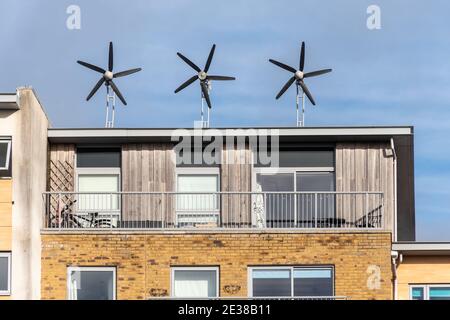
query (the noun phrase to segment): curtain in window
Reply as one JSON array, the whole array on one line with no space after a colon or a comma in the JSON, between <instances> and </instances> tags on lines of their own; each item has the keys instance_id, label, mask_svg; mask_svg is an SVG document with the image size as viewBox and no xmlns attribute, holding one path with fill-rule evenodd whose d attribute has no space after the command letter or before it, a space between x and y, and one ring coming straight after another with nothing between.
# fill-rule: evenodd
<instances>
[{"instance_id":1,"label":"curtain in window","mask_svg":"<svg viewBox=\"0 0 450 320\"><path fill-rule=\"evenodd\" d=\"M216 271L192 270L176 270L174 273L175 277L174 282L174 297L195 298L216 297Z\"/></svg>"},{"instance_id":2,"label":"curtain in window","mask_svg":"<svg viewBox=\"0 0 450 320\"><path fill-rule=\"evenodd\" d=\"M193 192L205 192L205 194L182 194L177 197L177 210L186 211L210 211L217 210L217 196L209 194L207 193L213 193L218 191L218 175L178 175L177 188L177 192L181 193L186 192L186 193Z\"/></svg>"},{"instance_id":3,"label":"curtain in window","mask_svg":"<svg viewBox=\"0 0 450 320\"><path fill-rule=\"evenodd\" d=\"M76 300L110 300L114 299L114 272L110 271L82 270L80 271L72 271L70 275L69 299Z\"/></svg>"},{"instance_id":4,"label":"curtain in window","mask_svg":"<svg viewBox=\"0 0 450 320\"><path fill-rule=\"evenodd\" d=\"M204 192L204 194L177 194L177 212L178 224L184 225L185 224L190 225L198 223L211 223L216 225L218 224L219 196L215 194L210 194L218 191L218 175L210 174L182 174L177 176L177 192L181 193L200 192Z\"/></svg>"},{"instance_id":5,"label":"curtain in window","mask_svg":"<svg viewBox=\"0 0 450 320\"><path fill-rule=\"evenodd\" d=\"M119 211L119 197L116 193L115 195L107 194L109 192L119 192L119 175L109 174L102 175L92 174L83 174L78 176L78 192L91 192L94 194L80 194L78 201L78 210L88 212L104 212ZM95 194L95 192L102 192L99 194Z\"/></svg>"}]
</instances>

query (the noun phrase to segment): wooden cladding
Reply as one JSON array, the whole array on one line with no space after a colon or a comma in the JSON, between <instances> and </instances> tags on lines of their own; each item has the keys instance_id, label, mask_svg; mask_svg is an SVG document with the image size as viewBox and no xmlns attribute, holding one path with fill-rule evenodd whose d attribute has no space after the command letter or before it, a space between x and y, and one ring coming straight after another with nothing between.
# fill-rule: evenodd
<instances>
[{"instance_id":1,"label":"wooden cladding","mask_svg":"<svg viewBox=\"0 0 450 320\"><path fill-rule=\"evenodd\" d=\"M171 144L127 144L122 146L122 191L127 192L163 192L175 190L175 153ZM174 201L173 197L164 198L160 196L141 196L137 194L135 195L124 195L122 201L122 219L129 221L141 221L145 220L151 223L173 223L174 213Z\"/></svg>"},{"instance_id":2,"label":"wooden cladding","mask_svg":"<svg viewBox=\"0 0 450 320\"><path fill-rule=\"evenodd\" d=\"M354 218L364 224L369 224L371 219L382 219L384 223L385 228L393 230L394 202L394 179L393 154L389 144L385 143L337 143L336 148L336 191L348 192L367 191L384 192L384 204L382 209L379 204L373 197L366 197L363 195L356 197L348 197L342 196L336 198L337 215L343 216L347 212L357 212L361 214Z\"/></svg>"},{"instance_id":3,"label":"wooden cladding","mask_svg":"<svg viewBox=\"0 0 450 320\"><path fill-rule=\"evenodd\" d=\"M222 153L221 176L221 191L228 192L251 192L252 168L252 151L248 145L237 145L235 144L232 149L227 149L227 145L224 145ZM239 223L240 227L251 226L251 195L234 194L226 195L222 195L222 206L221 211L223 224L231 225Z\"/></svg>"}]
</instances>

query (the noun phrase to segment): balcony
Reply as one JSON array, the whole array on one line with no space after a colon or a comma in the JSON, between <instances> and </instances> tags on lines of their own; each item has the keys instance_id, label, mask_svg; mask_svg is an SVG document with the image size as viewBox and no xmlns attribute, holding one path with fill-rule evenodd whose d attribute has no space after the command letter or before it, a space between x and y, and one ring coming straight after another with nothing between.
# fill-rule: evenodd
<instances>
[{"instance_id":1,"label":"balcony","mask_svg":"<svg viewBox=\"0 0 450 320\"><path fill-rule=\"evenodd\" d=\"M384 207L383 192L224 192L204 193L192 192L188 193L166 192L120 192L102 193L48 192L43 194L45 210L43 218L43 228L60 230L83 229L132 229L173 230L177 229L190 230L199 230L214 229L219 230L242 229L336 229L342 230L369 229L385 229L383 215Z\"/></svg>"}]
</instances>

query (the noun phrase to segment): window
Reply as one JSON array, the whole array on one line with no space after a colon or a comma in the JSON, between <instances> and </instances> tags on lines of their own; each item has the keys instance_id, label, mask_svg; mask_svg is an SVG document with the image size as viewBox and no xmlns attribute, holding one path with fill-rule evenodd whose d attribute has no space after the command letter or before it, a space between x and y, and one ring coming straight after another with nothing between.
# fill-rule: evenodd
<instances>
[{"instance_id":1,"label":"window","mask_svg":"<svg viewBox=\"0 0 450 320\"><path fill-rule=\"evenodd\" d=\"M259 220L265 220L267 227L275 228L292 227L313 227L316 223L321 224L332 223L335 216L335 179L334 168L330 167L324 168L255 168L255 192L270 192L265 197L265 206L263 201L259 202L262 207L256 212L263 212L264 217L255 217ZM316 202L318 208L315 210ZM291 192L300 192L295 194Z\"/></svg>"},{"instance_id":2,"label":"window","mask_svg":"<svg viewBox=\"0 0 450 320\"><path fill-rule=\"evenodd\" d=\"M89 148L77 148L77 168L120 168L121 164L121 152L120 148Z\"/></svg>"},{"instance_id":3,"label":"window","mask_svg":"<svg viewBox=\"0 0 450 320\"><path fill-rule=\"evenodd\" d=\"M425 287L423 286L417 287L419 286L415 286L411 288L411 300L424 300L425 298Z\"/></svg>"},{"instance_id":4,"label":"window","mask_svg":"<svg viewBox=\"0 0 450 320\"><path fill-rule=\"evenodd\" d=\"M12 150L11 143L11 139L1 138L0 139L0 177L10 177L11 175L11 148Z\"/></svg>"},{"instance_id":5,"label":"window","mask_svg":"<svg viewBox=\"0 0 450 320\"><path fill-rule=\"evenodd\" d=\"M120 182L120 176L119 172L111 171L104 171L94 170L90 171L82 170L78 170L77 180L78 192L86 192L89 194L80 194L79 196L78 211L89 212L95 211L104 212L119 211L119 196L116 194L108 194L109 192L114 193L119 192Z\"/></svg>"},{"instance_id":6,"label":"window","mask_svg":"<svg viewBox=\"0 0 450 320\"><path fill-rule=\"evenodd\" d=\"M10 295L11 279L11 253L1 253L0 251L0 295Z\"/></svg>"},{"instance_id":7,"label":"window","mask_svg":"<svg viewBox=\"0 0 450 320\"><path fill-rule=\"evenodd\" d=\"M249 288L249 296L254 297L330 297L334 295L334 276L332 267L254 267L249 269L249 277L250 281Z\"/></svg>"},{"instance_id":8,"label":"window","mask_svg":"<svg viewBox=\"0 0 450 320\"><path fill-rule=\"evenodd\" d=\"M192 298L199 298L218 297L218 293L219 283L218 279L219 269L216 267L176 267L172 269L172 286L171 293L173 297Z\"/></svg>"},{"instance_id":9,"label":"window","mask_svg":"<svg viewBox=\"0 0 450 320\"><path fill-rule=\"evenodd\" d=\"M79 194L77 206L78 212L85 213L96 213L109 215L113 214L117 216L120 214L120 197L116 193L120 191L120 175L121 153L120 148L89 148L86 147L77 149L77 154L76 187L78 192L86 194Z\"/></svg>"},{"instance_id":10,"label":"window","mask_svg":"<svg viewBox=\"0 0 450 320\"><path fill-rule=\"evenodd\" d=\"M219 168L177 168L177 224L180 226L192 226L204 224L218 225L219 213L219 195L213 194L219 191Z\"/></svg>"},{"instance_id":11,"label":"window","mask_svg":"<svg viewBox=\"0 0 450 320\"><path fill-rule=\"evenodd\" d=\"M450 284L438 284L434 285L410 285L410 299L413 300L450 300Z\"/></svg>"},{"instance_id":12,"label":"window","mask_svg":"<svg viewBox=\"0 0 450 320\"><path fill-rule=\"evenodd\" d=\"M115 267L68 267L68 300L116 300L116 271Z\"/></svg>"},{"instance_id":13,"label":"window","mask_svg":"<svg viewBox=\"0 0 450 320\"><path fill-rule=\"evenodd\" d=\"M283 168L288 167L334 167L334 148L306 148L299 149L294 147L290 148L288 147L280 146L280 150L278 151L278 155L279 167ZM265 165L261 164L258 156L258 158L255 167L267 167L271 164Z\"/></svg>"}]
</instances>

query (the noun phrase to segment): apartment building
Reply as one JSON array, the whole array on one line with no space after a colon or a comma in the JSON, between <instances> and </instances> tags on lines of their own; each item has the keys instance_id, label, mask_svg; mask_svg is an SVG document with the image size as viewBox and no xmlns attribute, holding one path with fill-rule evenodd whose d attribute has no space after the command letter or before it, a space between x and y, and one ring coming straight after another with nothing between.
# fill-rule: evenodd
<instances>
[{"instance_id":1,"label":"apartment building","mask_svg":"<svg viewBox=\"0 0 450 320\"><path fill-rule=\"evenodd\" d=\"M393 262L395 267L394 282L394 294L396 299L401 300L450 300L450 242L417 242L402 241L393 243L393 249L396 254Z\"/></svg>"},{"instance_id":2,"label":"apartment building","mask_svg":"<svg viewBox=\"0 0 450 320\"><path fill-rule=\"evenodd\" d=\"M37 97L31 88L20 88L14 93L0 94L0 299L38 299L40 295L40 230L42 218L42 193L46 190L47 146L47 130L49 122Z\"/></svg>"},{"instance_id":3,"label":"apartment building","mask_svg":"<svg viewBox=\"0 0 450 320\"><path fill-rule=\"evenodd\" d=\"M134 299L260 297L272 298L393 299L394 271L391 253L392 241L415 241L413 134L412 127L302 127L298 128L141 129L48 129L47 191L44 195L41 236L41 299Z\"/></svg>"}]
</instances>

